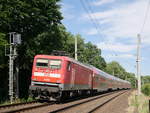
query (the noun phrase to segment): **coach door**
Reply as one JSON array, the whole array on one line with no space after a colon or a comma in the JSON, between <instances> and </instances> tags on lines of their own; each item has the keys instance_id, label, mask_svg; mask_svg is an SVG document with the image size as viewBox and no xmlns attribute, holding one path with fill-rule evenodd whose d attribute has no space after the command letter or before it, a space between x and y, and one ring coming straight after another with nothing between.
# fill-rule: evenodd
<instances>
[{"instance_id":1,"label":"coach door","mask_svg":"<svg viewBox=\"0 0 150 113\"><path fill-rule=\"evenodd\" d=\"M71 89L74 89L75 83L75 64L73 62L72 66L71 75Z\"/></svg>"},{"instance_id":2,"label":"coach door","mask_svg":"<svg viewBox=\"0 0 150 113\"><path fill-rule=\"evenodd\" d=\"M88 84L90 89L92 88L93 82L92 84L93 80L92 82L92 76L94 75L90 74L89 77L89 79Z\"/></svg>"}]
</instances>

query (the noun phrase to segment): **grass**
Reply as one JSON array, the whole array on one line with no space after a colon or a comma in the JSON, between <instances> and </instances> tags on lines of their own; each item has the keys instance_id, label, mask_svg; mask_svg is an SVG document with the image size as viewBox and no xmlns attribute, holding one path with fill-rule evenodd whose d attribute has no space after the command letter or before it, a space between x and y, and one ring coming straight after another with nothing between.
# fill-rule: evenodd
<instances>
[{"instance_id":1,"label":"grass","mask_svg":"<svg viewBox=\"0 0 150 113\"><path fill-rule=\"evenodd\" d=\"M33 101L33 98L28 97L30 98L26 99L22 98L24 99L16 99L12 102L14 103L18 103L29 102ZM12 103L9 101L4 101L6 102L1 102L0 105L7 105Z\"/></svg>"},{"instance_id":2,"label":"grass","mask_svg":"<svg viewBox=\"0 0 150 113\"><path fill-rule=\"evenodd\" d=\"M128 98L129 102L128 100L129 104L128 113L149 113L149 100L150 98L146 96L143 94L142 93L139 97L137 94L137 91L133 91L135 92L132 92L131 96Z\"/></svg>"}]
</instances>

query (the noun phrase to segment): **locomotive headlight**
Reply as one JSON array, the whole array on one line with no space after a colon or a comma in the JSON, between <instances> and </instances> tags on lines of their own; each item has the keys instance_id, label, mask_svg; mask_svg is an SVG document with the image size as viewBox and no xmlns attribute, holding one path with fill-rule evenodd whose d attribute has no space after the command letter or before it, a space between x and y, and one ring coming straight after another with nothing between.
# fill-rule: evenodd
<instances>
[{"instance_id":1,"label":"locomotive headlight","mask_svg":"<svg viewBox=\"0 0 150 113\"><path fill-rule=\"evenodd\" d=\"M40 72L34 72L34 76L44 76L44 73Z\"/></svg>"},{"instance_id":2,"label":"locomotive headlight","mask_svg":"<svg viewBox=\"0 0 150 113\"><path fill-rule=\"evenodd\" d=\"M62 81L58 80L55 82L59 83Z\"/></svg>"},{"instance_id":3,"label":"locomotive headlight","mask_svg":"<svg viewBox=\"0 0 150 113\"><path fill-rule=\"evenodd\" d=\"M32 87L34 84L34 82L31 82Z\"/></svg>"},{"instance_id":4,"label":"locomotive headlight","mask_svg":"<svg viewBox=\"0 0 150 113\"><path fill-rule=\"evenodd\" d=\"M35 78L31 79L34 80L38 80Z\"/></svg>"}]
</instances>

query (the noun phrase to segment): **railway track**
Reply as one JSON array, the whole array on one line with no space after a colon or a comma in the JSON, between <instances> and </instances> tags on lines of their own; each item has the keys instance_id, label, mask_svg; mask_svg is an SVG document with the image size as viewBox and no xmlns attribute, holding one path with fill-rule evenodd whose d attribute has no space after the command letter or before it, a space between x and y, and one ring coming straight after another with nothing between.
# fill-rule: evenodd
<instances>
[{"instance_id":1,"label":"railway track","mask_svg":"<svg viewBox=\"0 0 150 113\"><path fill-rule=\"evenodd\" d=\"M124 92L119 94L115 96L114 96L111 98L102 103L99 104L88 112L88 113L92 113L96 111L98 109L102 107L106 104L118 97L125 93L126 92Z\"/></svg>"},{"instance_id":2,"label":"railway track","mask_svg":"<svg viewBox=\"0 0 150 113\"><path fill-rule=\"evenodd\" d=\"M5 105L0 106L0 113L10 113L23 112L38 108L39 108L47 106L54 104L54 102L48 103L40 103L37 101L34 101L30 102L19 103L15 104Z\"/></svg>"},{"instance_id":3,"label":"railway track","mask_svg":"<svg viewBox=\"0 0 150 113\"><path fill-rule=\"evenodd\" d=\"M118 97L123 94L129 91L120 91L118 92L114 92L106 94L100 95L95 97L89 98L91 99L86 99L83 101L70 105L67 106L63 105L65 106L56 110L51 111L48 113L60 113L58 112L65 113L75 112L78 113L92 113L98 109L102 107L106 104Z\"/></svg>"},{"instance_id":4,"label":"railway track","mask_svg":"<svg viewBox=\"0 0 150 113\"><path fill-rule=\"evenodd\" d=\"M70 101L63 103L56 104L56 102L44 103L40 103L36 101L34 102L23 103L17 104L8 105L4 106L0 106L0 113L15 113L19 112L30 113L34 112L35 113L39 112L40 113L60 113L58 112L65 113L71 113L69 112L75 113L73 112L80 113L92 113L98 109L102 107L106 104L110 102L121 95L122 95L127 92L129 92L130 91L126 91L122 90L123 91L117 91L103 94L94 96L87 98L81 98L80 100Z\"/></svg>"},{"instance_id":5,"label":"railway track","mask_svg":"<svg viewBox=\"0 0 150 113\"><path fill-rule=\"evenodd\" d=\"M30 101L32 102L28 102L18 103L5 105L0 105L0 109L8 108L17 106L29 104L33 103L37 103L37 101Z\"/></svg>"}]
</instances>

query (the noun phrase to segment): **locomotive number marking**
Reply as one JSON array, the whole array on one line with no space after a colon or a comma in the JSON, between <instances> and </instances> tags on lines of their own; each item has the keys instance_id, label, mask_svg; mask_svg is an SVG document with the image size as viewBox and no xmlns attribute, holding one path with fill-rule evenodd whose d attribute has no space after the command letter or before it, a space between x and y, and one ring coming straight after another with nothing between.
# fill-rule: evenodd
<instances>
[{"instance_id":1,"label":"locomotive number marking","mask_svg":"<svg viewBox=\"0 0 150 113\"><path fill-rule=\"evenodd\" d=\"M49 74L50 77L60 78L62 76L59 74Z\"/></svg>"},{"instance_id":2,"label":"locomotive number marking","mask_svg":"<svg viewBox=\"0 0 150 113\"><path fill-rule=\"evenodd\" d=\"M38 72L34 72L34 76L44 76L44 73Z\"/></svg>"}]
</instances>

